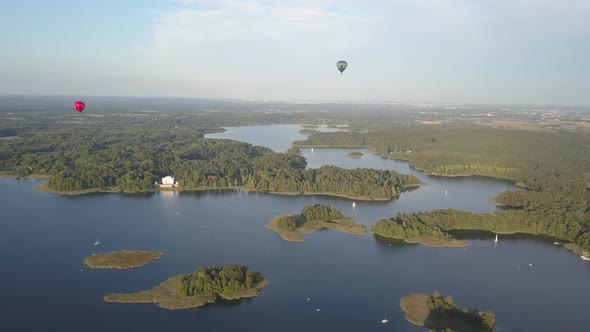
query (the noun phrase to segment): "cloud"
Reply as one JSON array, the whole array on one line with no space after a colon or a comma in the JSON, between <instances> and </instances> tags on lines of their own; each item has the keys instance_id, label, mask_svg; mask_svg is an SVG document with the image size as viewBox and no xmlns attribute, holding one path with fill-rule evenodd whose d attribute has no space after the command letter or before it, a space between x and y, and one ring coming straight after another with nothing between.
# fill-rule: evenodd
<instances>
[{"instance_id":1,"label":"cloud","mask_svg":"<svg viewBox=\"0 0 590 332\"><path fill-rule=\"evenodd\" d=\"M590 38L590 30L586 21L590 13L590 0L509 0L368 0L363 2L352 0L177 0L175 8L151 11L153 20L151 39L143 51L148 63L158 65L164 75L177 75L178 79L197 79L220 86L235 87L231 92L238 97L273 95L291 95L320 96L328 94L361 98L378 94L380 99L411 99L415 96L445 96L460 90L464 97L503 94L504 81L511 80L517 86L530 85L533 92L536 82L564 82L571 77L581 82L588 67L582 67L580 58L590 50L579 41ZM351 81L336 88L332 86L333 63L341 58L348 60L351 65L347 73Z\"/></svg>"},{"instance_id":2,"label":"cloud","mask_svg":"<svg viewBox=\"0 0 590 332\"><path fill-rule=\"evenodd\" d=\"M330 1L287 1L281 2L259 1L238 1L180 0L181 8L167 11L155 11L152 46L155 51L164 52L180 48L193 48L206 43L208 47L225 42L248 42L271 43L275 45L303 44L307 47L313 47L318 49L331 48L349 48L357 46L363 40L358 32L364 29L358 29L370 19L335 10Z\"/></svg>"}]
</instances>

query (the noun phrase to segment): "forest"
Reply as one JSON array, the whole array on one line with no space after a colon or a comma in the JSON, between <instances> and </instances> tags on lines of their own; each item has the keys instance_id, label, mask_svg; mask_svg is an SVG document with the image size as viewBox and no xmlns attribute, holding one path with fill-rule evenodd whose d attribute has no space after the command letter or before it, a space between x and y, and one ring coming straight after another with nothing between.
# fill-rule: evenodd
<instances>
[{"instance_id":1,"label":"forest","mask_svg":"<svg viewBox=\"0 0 590 332\"><path fill-rule=\"evenodd\" d=\"M423 235L428 235L440 238L451 238L447 231L457 229L478 229L496 231L528 232L554 236L574 242L584 248L590 249L590 135L581 131L546 130L530 131L470 126L441 125L437 126L413 125L393 125L389 124L367 133L342 132L313 134L305 141L295 142L299 146L364 146L386 157L408 160L412 166L430 173L450 176L465 175L477 175L508 179L521 185L523 189L502 193L493 200L498 206L505 207L504 211L488 214L471 213L452 210L444 210L406 214L399 214L392 218L379 221L373 228L373 233L386 237L402 239Z\"/></svg>"},{"instance_id":2,"label":"forest","mask_svg":"<svg viewBox=\"0 0 590 332\"><path fill-rule=\"evenodd\" d=\"M182 276L180 289L179 290L180 294L184 296L196 296L203 295L207 296L216 295L221 295L230 296L238 292L256 288L257 285L265 279L262 276L259 272L251 271L248 267L235 264L219 267L210 267L206 269L199 269L192 274Z\"/></svg>"},{"instance_id":3,"label":"forest","mask_svg":"<svg viewBox=\"0 0 590 332\"><path fill-rule=\"evenodd\" d=\"M348 170L330 166L314 169L306 169L307 162L298 149L292 149L284 153L276 153L269 149L229 140L207 139L203 138L204 133L220 130L212 127L215 121L201 123L190 119L180 123L173 119L162 119L161 114L156 122L151 114L149 119L114 116L116 123L109 121L93 123L82 122L78 124L46 124L49 128L40 123L33 127L34 131L19 131L18 138L11 140L0 140L0 170L20 176L38 174L51 176L47 186L54 191L71 191L101 188L130 192L149 192L155 190L155 183L164 176L171 175L177 179L180 189L216 189L241 187L255 191L324 193L389 200L397 197L406 187L417 185L421 182L414 176L402 175L392 171L379 171L367 169Z\"/></svg>"}]
</instances>

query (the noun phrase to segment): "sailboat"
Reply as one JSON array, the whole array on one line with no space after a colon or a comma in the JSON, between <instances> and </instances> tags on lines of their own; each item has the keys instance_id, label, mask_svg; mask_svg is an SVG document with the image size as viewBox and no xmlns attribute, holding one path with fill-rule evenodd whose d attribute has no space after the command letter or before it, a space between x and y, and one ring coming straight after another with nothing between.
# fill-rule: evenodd
<instances>
[{"instance_id":1,"label":"sailboat","mask_svg":"<svg viewBox=\"0 0 590 332\"><path fill-rule=\"evenodd\" d=\"M98 246L100 243L101 242L97 239L99 238L97 238L94 244L96 246Z\"/></svg>"},{"instance_id":2,"label":"sailboat","mask_svg":"<svg viewBox=\"0 0 590 332\"><path fill-rule=\"evenodd\" d=\"M448 194L448 190L446 189L445 189L445 196L446 198Z\"/></svg>"},{"instance_id":3,"label":"sailboat","mask_svg":"<svg viewBox=\"0 0 590 332\"><path fill-rule=\"evenodd\" d=\"M312 147L311 150L312 154L314 150Z\"/></svg>"},{"instance_id":4,"label":"sailboat","mask_svg":"<svg viewBox=\"0 0 590 332\"><path fill-rule=\"evenodd\" d=\"M585 251L583 251L583 255L580 256L583 260L588 261L590 261L590 257L587 256L587 252Z\"/></svg>"},{"instance_id":5,"label":"sailboat","mask_svg":"<svg viewBox=\"0 0 590 332\"><path fill-rule=\"evenodd\" d=\"M498 235L496 234L494 242L498 242Z\"/></svg>"},{"instance_id":6,"label":"sailboat","mask_svg":"<svg viewBox=\"0 0 590 332\"><path fill-rule=\"evenodd\" d=\"M385 314L385 318L380 322L384 324L388 322L387 315L386 317L386 312Z\"/></svg>"},{"instance_id":7,"label":"sailboat","mask_svg":"<svg viewBox=\"0 0 590 332\"><path fill-rule=\"evenodd\" d=\"M354 201L352 204L353 209L355 206L356 208L356 205Z\"/></svg>"}]
</instances>

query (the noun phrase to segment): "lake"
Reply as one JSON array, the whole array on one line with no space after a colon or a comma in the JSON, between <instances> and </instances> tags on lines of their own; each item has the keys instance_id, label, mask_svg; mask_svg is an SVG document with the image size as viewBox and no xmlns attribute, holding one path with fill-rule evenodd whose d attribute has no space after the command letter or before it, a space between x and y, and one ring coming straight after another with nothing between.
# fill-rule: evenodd
<instances>
[{"instance_id":1,"label":"lake","mask_svg":"<svg viewBox=\"0 0 590 332\"><path fill-rule=\"evenodd\" d=\"M346 168L363 167L390 169L418 175L428 185L401 195L400 199L389 202L358 202L353 210L350 200L318 196L285 196L235 191L185 192L163 192L147 195L102 194L68 197L34 191L42 180L0 179L0 200L3 214L0 223L1 275L0 330L108 331L176 331L180 330L229 331L424 331L405 321L399 305L400 298L410 293L439 291L453 296L460 306L473 306L496 312L498 331L587 331L589 327L584 309L590 294L590 265L568 250L552 244L553 239L523 235L502 235L495 245L492 234L477 232L461 235L472 245L467 248L432 248L379 239L371 235L355 236L332 231L323 231L305 236L305 243L289 243L264 226L276 215L297 212L304 206L317 203L330 204L367 226L398 213L451 207L470 211L491 212L497 209L486 201L502 191L516 189L511 183L481 178L446 178L426 176L409 168L406 162L389 160L368 154L359 159L348 158L345 154L356 149L313 149L302 149L311 168L331 164ZM196 309L169 311L152 304L112 304L103 302L102 297L110 292L132 292L150 288L176 274L192 272L199 267L231 263L245 264L272 281L256 298L239 303L229 302ZM81 261L88 255L123 249L165 251L166 256L150 265L127 271L88 270ZM294 139L302 139L298 126L274 125L231 128L215 137L228 137L267 146L277 151L285 151ZM386 325L380 323L386 311L389 321ZM97 237L102 241L98 248L93 245Z\"/></svg>"}]
</instances>

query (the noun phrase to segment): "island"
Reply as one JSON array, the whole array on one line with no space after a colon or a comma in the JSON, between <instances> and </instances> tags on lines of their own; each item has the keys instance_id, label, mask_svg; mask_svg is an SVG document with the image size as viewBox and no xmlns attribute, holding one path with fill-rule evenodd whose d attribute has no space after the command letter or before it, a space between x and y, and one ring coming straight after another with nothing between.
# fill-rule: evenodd
<instances>
[{"instance_id":1,"label":"island","mask_svg":"<svg viewBox=\"0 0 590 332\"><path fill-rule=\"evenodd\" d=\"M418 326L423 326L430 329L450 331L485 332L489 332L494 331L495 325L495 316L492 311L483 312L478 309L470 308L461 308L457 306L451 296L444 297L437 291L431 295L424 293L417 293L409 295L401 299L400 305L406 319L411 323Z\"/></svg>"},{"instance_id":2,"label":"island","mask_svg":"<svg viewBox=\"0 0 590 332\"><path fill-rule=\"evenodd\" d=\"M113 303L157 303L159 307L172 310L194 308L213 303L219 299L228 300L236 300L255 297L259 294L260 290L270 282L258 272L253 271L245 266L232 264L227 266L211 267L204 269L200 268L193 273L174 276L152 289L129 294L118 293L105 296L103 301Z\"/></svg>"},{"instance_id":3,"label":"island","mask_svg":"<svg viewBox=\"0 0 590 332\"><path fill-rule=\"evenodd\" d=\"M133 250L123 250L119 251L102 254L96 254L85 258L84 263L89 267L93 269L114 269L123 270L135 268L147 265L156 260L164 256L164 253L158 252L141 251Z\"/></svg>"},{"instance_id":4,"label":"island","mask_svg":"<svg viewBox=\"0 0 590 332\"><path fill-rule=\"evenodd\" d=\"M358 225L355 220L345 216L333 206L315 204L303 208L300 214L291 214L283 215L273 218L267 228L272 229L284 239L291 242L304 242L303 235L312 233L319 230L326 229L331 229L355 235L366 235L367 229L365 225Z\"/></svg>"},{"instance_id":5,"label":"island","mask_svg":"<svg viewBox=\"0 0 590 332\"><path fill-rule=\"evenodd\" d=\"M298 132L304 135L310 135L315 134L320 132L319 130L307 128L303 128L305 129L302 129Z\"/></svg>"},{"instance_id":6,"label":"island","mask_svg":"<svg viewBox=\"0 0 590 332\"><path fill-rule=\"evenodd\" d=\"M347 154L347 157L354 158L361 158L363 155L363 153L356 151L355 152L351 152Z\"/></svg>"}]
</instances>

